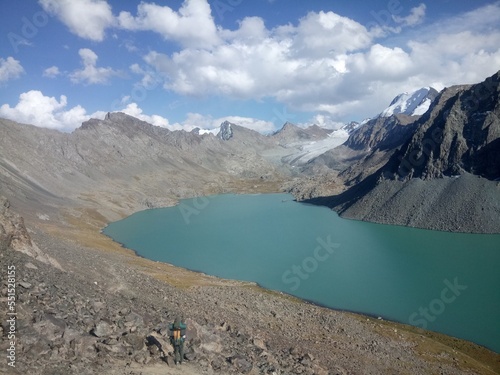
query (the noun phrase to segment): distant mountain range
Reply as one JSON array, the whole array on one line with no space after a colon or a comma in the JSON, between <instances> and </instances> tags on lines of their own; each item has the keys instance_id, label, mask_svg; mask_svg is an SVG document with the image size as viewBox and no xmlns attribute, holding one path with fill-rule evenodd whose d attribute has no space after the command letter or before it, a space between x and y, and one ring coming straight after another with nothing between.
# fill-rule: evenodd
<instances>
[{"instance_id":1,"label":"distant mountain range","mask_svg":"<svg viewBox=\"0 0 500 375\"><path fill-rule=\"evenodd\" d=\"M109 113L104 120L91 119L70 134L0 119L0 194L36 216L36 211L57 211L62 207L80 206L91 207L108 219L117 218L140 209L168 204L180 198L231 191L247 191L288 190L301 199L327 196L311 202L329 205L347 217L390 223L441 229L486 232L500 232L500 191L495 180L500 179L500 108L498 96L499 73L479 84L449 87L438 94L433 88L427 88L399 95L378 116L360 123L353 122L337 130L325 129L315 125L305 129L289 123L273 134L267 136L230 122L223 122L217 135L196 132L174 131L154 126L122 113Z\"/></svg>"}]
</instances>

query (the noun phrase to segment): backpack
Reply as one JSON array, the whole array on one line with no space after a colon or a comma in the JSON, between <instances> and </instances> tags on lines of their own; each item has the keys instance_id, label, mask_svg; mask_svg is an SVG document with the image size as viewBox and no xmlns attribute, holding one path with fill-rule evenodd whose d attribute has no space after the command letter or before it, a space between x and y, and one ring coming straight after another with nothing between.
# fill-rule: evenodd
<instances>
[{"instance_id":1,"label":"backpack","mask_svg":"<svg viewBox=\"0 0 500 375\"><path fill-rule=\"evenodd\" d=\"M186 327L185 325L179 322L175 322L175 323L170 325L170 340L172 344L172 345L177 346L183 343L184 342L184 338Z\"/></svg>"},{"instance_id":2,"label":"backpack","mask_svg":"<svg viewBox=\"0 0 500 375\"><path fill-rule=\"evenodd\" d=\"M173 335L172 335L174 342L179 342L177 341L181 340L181 331L180 327L178 328L174 328L173 331Z\"/></svg>"}]
</instances>

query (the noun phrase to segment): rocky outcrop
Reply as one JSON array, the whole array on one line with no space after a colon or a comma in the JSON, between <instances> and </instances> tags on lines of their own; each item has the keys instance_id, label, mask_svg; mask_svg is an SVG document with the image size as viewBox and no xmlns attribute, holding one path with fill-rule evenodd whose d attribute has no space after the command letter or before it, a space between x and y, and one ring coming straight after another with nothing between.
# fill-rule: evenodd
<instances>
[{"instance_id":1,"label":"rocky outcrop","mask_svg":"<svg viewBox=\"0 0 500 375\"><path fill-rule=\"evenodd\" d=\"M500 71L483 82L472 86L457 86L446 89L439 95L429 113L422 117L418 124L417 130L413 136L395 157L391 166L391 172L397 174L397 178L407 178L416 177L428 179L457 175L466 172L493 180L500 178Z\"/></svg>"},{"instance_id":2,"label":"rocky outcrop","mask_svg":"<svg viewBox=\"0 0 500 375\"><path fill-rule=\"evenodd\" d=\"M420 116L409 116L402 114L397 114L389 117L378 117L367 122L362 126L353 131L344 145L355 150L369 150L373 149L390 150L400 146L412 135L416 128L415 122Z\"/></svg>"},{"instance_id":3,"label":"rocky outcrop","mask_svg":"<svg viewBox=\"0 0 500 375\"><path fill-rule=\"evenodd\" d=\"M4 197L0 196L0 252L3 252L11 250L18 251L26 254L33 258L61 269L59 263L44 252L33 242L21 216L11 211L9 201Z\"/></svg>"},{"instance_id":4,"label":"rocky outcrop","mask_svg":"<svg viewBox=\"0 0 500 375\"><path fill-rule=\"evenodd\" d=\"M219 138L225 141L230 140L228 139L232 138L233 134L231 126L231 123L227 121L224 121L220 126L220 130L218 134L217 135Z\"/></svg>"}]
</instances>

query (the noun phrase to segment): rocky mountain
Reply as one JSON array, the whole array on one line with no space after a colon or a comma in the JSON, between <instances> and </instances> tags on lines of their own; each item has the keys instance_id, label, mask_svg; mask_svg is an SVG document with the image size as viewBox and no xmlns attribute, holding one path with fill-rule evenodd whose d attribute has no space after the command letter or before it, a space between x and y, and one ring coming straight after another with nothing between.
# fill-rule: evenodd
<instances>
[{"instance_id":1,"label":"rocky mountain","mask_svg":"<svg viewBox=\"0 0 500 375\"><path fill-rule=\"evenodd\" d=\"M500 101L499 96L500 72L481 83L470 86L458 86L445 89L438 97L432 111L419 122L417 131L396 156L391 172L397 173L398 177L416 177L427 179L461 175L465 172L492 180L500 179Z\"/></svg>"},{"instance_id":2,"label":"rocky mountain","mask_svg":"<svg viewBox=\"0 0 500 375\"><path fill-rule=\"evenodd\" d=\"M0 120L0 193L8 197L10 201L33 213L39 207L52 206L56 207L79 201L95 202L105 216L110 214L114 217L137 209L169 204L177 197L198 195L200 191L215 192L224 191L231 181L242 180L280 179L281 173L277 167L260 156L258 151L266 148L264 141L271 143L267 138L249 129L233 126L234 136L228 142L209 134L196 134L157 127L121 113L109 113L104 120L91 119L70 134L16 123L8 120Z\"/></svg>"},{"instance_id":3,"label":"rocky mountain","mask_svg":"<svg viewBox=\"0 0 500 375\"><path fill-rule=\"evenodd\" d=\"M415 129L415 121L428 110L431 104L439 94L434 88L426 87L410 93L405 92L396 96L387 108L374 118L366 120L360 124L355 122L345 126L349 133L349 138L345 143L346 146L354 150L367 150L376 148L389 150L397 147L406 141Z\"/></svg>"},{"instance_id":4,"label":"rocky mountain","mask_svg":"<svg viewBox=\"0 0 500 375\"><path fill-rule=\"evenodd\" d=\"M415 122L418 116L408 116L404 114L395 114L388 117L381 116L368 121L362 126L352 131L348 139L344 145L355 150L367 150L375 148L384 149L392 149L399 146L412 134L415 129Z\"/></svg>"},{"instance_id":5,"label":"rocky mountain","mask_svg":"<svg viewBox=\"0 0 500 375\"><path fill-rule=\"evenodd\" d=\"M344 128L349 134L351 133L362 125L364 123L360 123L355 121L352 121L350 122L344 126Z\"/></svg>"},{"instance_id":6,"label":"rocky mountain","mask_svg":"<svg viewBox=\"0 0 500 375\"><path fill-rule=\"evenodd\" d=\"M281 129L271 135L272 139L277 140L278 144L285 146L289 146L293 144L300 143L308 141L315 141L322 140L328 137L333 131L329 129L322 128L316 125L313 125L307 128L302 128L295 125L289 122L286 122Z\"/></svg>"},{"instance_id":7,"label":"rocky mountain","mask_svg":"<svg viewBox=\"0 0 500 375\"><path fill-rule=\"evenodd\" d=\"M232 126L234 126L235 125L227 121L225 121L221 124L219 132L216 136L223 140L229 140L233 135Z\"/></svg>"},{"instance_id":8,"label":"rocky mountain","mask_svg":"<svg viewBox=\"0 0 500 375\"><path fill-rule=\"evenodd\" d=\"M415 122L415 130L404 144L392 154L391 158L380 168L340 195L314 201L332 207L346 217L385 223L407 225L433 229L488 233L500 233L500 168L500 102L499 98L500 84L500 71L483 82L475 85L449 87L439 94L427 112Z\"/></svg>"},{"instance_id":9,"label":"rocky mountain","mask_svg":"<svg viewBox=\"0 0 500 375\"><path fill-rule=\"evenodd\" d=\"M280 162L290 166L294 168L298 166L302 167L311 160L328 151L344 143L348 136L348 132L343 128L335 130L327 129L314 125L307 128L301 128L288 122L280 129L269 137L281 148L278 152L271 152L280 156Z\"/></svg>"},{"instance_id":10,"label":"rocky mountain","mask_svg":"<svg viewBox=\"0 0 500 375\"><path fill-rule=\"evenodd\" d=\"M347 131L348 139L340 146L327 150L310 161L306 169L309 174L314 174L318 169L325 170L325 167L339 172L340 176L348 186L358 182L387 162L394 151L399 147L412 135L416 128L416 120L421 116L411 116L401 113L396 113L389 116L378 116L372 119L366 120L361 123L352 123L347 125L342 129Z\"/></svg>"}]
</instances>

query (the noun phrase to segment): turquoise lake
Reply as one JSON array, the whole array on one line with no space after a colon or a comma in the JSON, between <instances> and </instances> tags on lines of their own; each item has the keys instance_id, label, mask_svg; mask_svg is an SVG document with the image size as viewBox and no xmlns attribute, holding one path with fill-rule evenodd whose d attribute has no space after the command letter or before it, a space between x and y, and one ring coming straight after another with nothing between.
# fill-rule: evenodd
<instances>
[{"instance_id":1,"label":"turquoise lake","mask_svg":"<svg viewBox=\"0 0 500 375\"><path fill-rule=\"evenodd\" d=\"M221 195L184 200L174 207L141 211L120 221L109 224L102 232L143 257L225 278L256 282L266 288L282 291L331 308L363 313L436 331L475 342L500 353L500 235L486 235L440 232L397 226L383 225L343 219L330 209L296 202L287 194L263 194L259 195Z\"/></svg>"}]
</instances>

